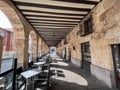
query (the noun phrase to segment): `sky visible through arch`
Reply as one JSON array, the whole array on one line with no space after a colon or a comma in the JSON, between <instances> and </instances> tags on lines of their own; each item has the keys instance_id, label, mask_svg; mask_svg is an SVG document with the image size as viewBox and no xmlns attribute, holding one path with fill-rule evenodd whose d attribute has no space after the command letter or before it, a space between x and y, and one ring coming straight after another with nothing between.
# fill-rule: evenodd
<instances>
[{"instance_id":1,"label":"sky visible through arch","mask_svg":"<svg viewBox=\"0 0 120 90\"><path fill-rule=\"evenodd\" d=\"M12 28L12 27L8 19L2 11L0 9L0 28Z\"/></svg>"}]
</instances>

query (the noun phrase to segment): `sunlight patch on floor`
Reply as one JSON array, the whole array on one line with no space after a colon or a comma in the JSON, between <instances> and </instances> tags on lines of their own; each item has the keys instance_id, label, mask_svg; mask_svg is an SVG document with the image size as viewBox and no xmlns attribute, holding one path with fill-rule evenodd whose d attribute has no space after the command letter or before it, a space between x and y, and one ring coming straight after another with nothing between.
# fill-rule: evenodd
<instances>
[{"instance_id":1,"label":"sunlight patch on floor","mask_svg":"<svg viewBox=\"0 0 120 90\"><path fill-rule=\"evenodd\" d=\"M69 66L69 64L64 62L58 62L59 66Z\"/></svg>"},{"instance_id":2,"label":"sunlight patch on floor","mask_svg":"<svg viewBox=\"0 0 120 90\"><path fill-rule=\"evenodd\" d=\"M73 83L75 83L79 85L87 86L88 84L87 80L81 76L73 72L63 69L57 68L55 72L56 74L56 75L52 77L54 79L63 81ZM57 72L56 71L58 70L64 72L62 73L58 73L62 75L63 73L64 77L62 76L63 77L59 76L57 76Z\"/></svg>"},{"instance_id":3,"label":"sunlight patch on floor","mask_svg":"<svg viewBox=\"0 0 120 90\"><path fill-rule=\"evenodd\" d=\"M64 59L57 58L56 60L62 61Z\"/></svg>"},{"instance_id":4,"label":"sunlight patch on floor","mask_svg":"<svg viewBox=\"0 0 120 90\"><path fill-rule=\"evenodd\" d=\"M84 86L87 86L88 84L87 80L83 77L78 74L75 73L71 71L65 69L59 68L55 67L57 68L52 68L54 71L54 75L51 77L54 79L64 81L66 82L73 83ZM56 61L57 62L52 64L54 64L62 67L63 66L69 66L69 64L65 62L59 61L62 60L59 56L55 55L52 55L52 59L55 59Z\"/></svg>"}]
</instances>

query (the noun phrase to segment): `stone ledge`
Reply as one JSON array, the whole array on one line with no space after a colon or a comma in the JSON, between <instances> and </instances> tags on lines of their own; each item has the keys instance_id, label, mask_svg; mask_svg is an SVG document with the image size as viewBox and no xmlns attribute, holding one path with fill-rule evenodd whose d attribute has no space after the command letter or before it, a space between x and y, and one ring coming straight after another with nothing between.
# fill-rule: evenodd
<instances>
[{"instance_id":1,"label":"stone ledge","mask_svg":"<svg viewBox=\"0 0 120 90\"><path fill-rule=\"evenodd\" d=\"M92 75L103 83L107 85L107 86L111 88L115 88L116 87L115 78L114 71L111 71L100 67L95 65L91 64L91 73Z\"/></svg>"},{"instance_id":2,"label":"stone ledge","mask_svg":"<svg viewBox=\"0 0 120 90\"><path fill-rule=\"evenodd\" d=\"M81 61L80 60L73 57L71 57L71 61L75 66L80 67L81 67Z\"/></svg>"}]
</instances>

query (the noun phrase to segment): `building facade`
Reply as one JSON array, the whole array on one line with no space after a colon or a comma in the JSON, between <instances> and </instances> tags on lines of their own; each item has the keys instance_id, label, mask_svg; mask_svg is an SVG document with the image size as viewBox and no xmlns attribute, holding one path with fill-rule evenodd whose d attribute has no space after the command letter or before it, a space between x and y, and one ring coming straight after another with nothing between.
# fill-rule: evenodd
<instances>
[{"instance_id":1,"label":"building facade","mask_svg":"<svg viewBox=\"0 0 120 90\"><path fill-rule=\"evenodd\" d=\"M13 32L9 29L4 29L0 28L0 35L4 38L3 41L3 52L8 51L13 51L13 45L12 47L13 43Z\"/></svg>"},{"instance_id":2,"label":"building facade","mask_svg":"<svg viewBox=\"0 0 120 90\"><path fill-rule=\"evenodd\" d=\"M67 56L63 58L65 58L70 57L72 63L79 67L81 67L89 71L93 76L109 86L110 87L120 87L120 64L119 60L120 60L119 54L120 50L120 11L120 1L118 0L102 0L86 17L86 18L79 23L66 37L67 41L67 44L64 43L64 39L58 44L57 49L59 53L63 56Z\"/></svg>"}]
</instances>

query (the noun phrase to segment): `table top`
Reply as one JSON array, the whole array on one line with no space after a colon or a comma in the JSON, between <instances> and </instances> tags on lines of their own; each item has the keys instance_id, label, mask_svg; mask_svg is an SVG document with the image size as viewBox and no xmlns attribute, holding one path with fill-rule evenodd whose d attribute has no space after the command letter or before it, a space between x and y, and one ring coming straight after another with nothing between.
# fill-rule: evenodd
<instances>
[{"instance_id":1,"label":"table top","mask_svg":"<svg viewBox=\"0 0 120 90\"><path fill-rule=\"evenodd\" d=\"M26 71L20 74L25 78L26 78L26 79L34 76L40 73L41 73L41 71L37 69L33 69Z\"/></svg>"},{"instance_id":2,"label":"table top","mask_svg":"<svg viewBox=\"0 0 120 90\"><path fill-rule=\"evenodd\" d=\"M40 59L37 61L44 61L44 59Z\"/></svg>"},{"instance_id":3,"label":"table top","mask_svg":"<svg viewBox=\"0 0 120 90\"><path fill-rule=\"evenodd\" d=\"M45 64L45 62L41 61L43 62L37 62L33 64L35 65L39 65L37 66Z\"/></svg>"}]
</instances>

